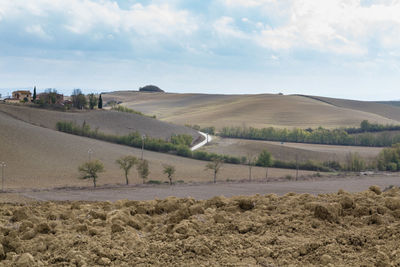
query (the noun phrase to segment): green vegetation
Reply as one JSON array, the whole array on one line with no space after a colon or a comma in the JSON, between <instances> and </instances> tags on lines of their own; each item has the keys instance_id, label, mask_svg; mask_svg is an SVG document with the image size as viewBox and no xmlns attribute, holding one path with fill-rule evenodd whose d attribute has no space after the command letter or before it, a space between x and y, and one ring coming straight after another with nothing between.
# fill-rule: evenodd
<instances>
[{"instance_id":1,"label":"green vegetation","mask_svg":"<svg viewBox=\"0 0 400 267\"><path fill-rule=\"evenodd\" d=\"M35 101L37 97L36 86L34 86L34 90L32 99L34 103L34 101Z\"/></svg>"},{"instance_id":2,"label":"green vegetation","mask_svg":"<svg viewBox=\"0 0 400 267\"><path fill-rule=\"evenodd\" d=\"M92 93L88 95L89 101L89 107L92 111L98 104L98 99L95 94Z\"/></svg>"},{"instance_id":3,"label":"green vegetation","mask_svg":"<svg viewBox=\"0 0 400 267\"><path fill-rule=\"evenodd\" d=\"M266 179L268 179L268 167L271 167L273 163L273 159L271 153L266 150L263 150L259 155L257 159L256 164L258 166L265 167L266 169Z\"/></svg>"},{"instance_id":4,"label":"green vegetation","mask_svg":"<svg viewBox=\"0 0 400 267\"><path fill-rule=\"evenodd\" d=\"M345 169L348 171L352 171L357 172L365 170L366 166L366 164L364 160L360 157L358 153L350 153L346 156L346 160Z\"/></svg>"},{"instance_id":5,"label":"green vegetation","mask_svg":"<svg viewBox=\"0 0 400 267\"><path fill-rule=\"evenodd\" d=\"M80 89L74 89L72 95L71 94L72 100L72 105L74 108L81 109L86 108L87 104L87 100L85 96Z\"/></svg>"},{"instance_id":6,"label":"green vegetation","mask_svg":"<svg viewBox=\"0 0 400 267\"><path fill-rule=\"evenodd\" d=\"M125 179L126 177L126 182L127 186L129 184L128 175L130 170L137 162L137 158L133 156L129 156L129 155L120 158L116 160L116 162L123 171L124 169Z\"/></svg>"},{"instance_id":7,"label":"green vegetation","mask_svg":"<svg viewBox=\"0 0 400 267\"><path fill-rule=\"evenodd\" d=\"M147 85L138 89L140 90L138 91L143 92L164 92L163 90L158 87L154 85Z\"/></svg>"},{"instance_id":8,"label":"green vegetation","mask_svg":"<svg viewBox=\"0 0 400 267\"><path fill-rule=\"evenodd\" d=\"M392 144L400 142L400 133L391 137L383 131L392 131L397 130L400 126L371 124L367 121L363 121L360 128L337 129L331 130L320 127L316 129L295 129L291 130L274 128L272 127L260 129L243 127L224 127L219 134L220 136L225 137L249 139L288 142L307 143L318 144L341 145L369 146L374 147L391 146ZM370 133L372 132L377 132L374 134Z\"/></svg>"},{"instance_id":9,"label":"green vegetation","mask_svg":"<svg viewBox=\"0 0 400 267\"><path fill-rule=\"evenodd\" d=\"M152 118L156 118L156 116L155 115L151 116L146 115L141 112L131 109L121 105L113 105L111 109L112 110L114 110L120 112L124 112L128 113L135 114L148 117Z\"/></svg>"},{"instance_id":10,"label":"green vegetation","mask_svg":"<svg viewBox=\"0 0 400 267\"><path fill-rule=\"evenodd\" d=\"M206 127L201 128L199 125L195 125L185 124L185 126L193 129L199 131L213 135L215 135L215 128L214 126Z\"/></svg>"},{"instance_id":11,"label":"green vegetation","mask_svg":"<svg viewBox=\"0 0 400 267\"><path fill-rule=\"evenodd\" d=\"M100 94L98 102L98 109L102 109L103 105L102 95Z\"/></svg>"},{"instance_id":12,"label":"green vegetation","mask_svg":"<svg viewBox=\"0 0 400 267\"><path fill-rule=\"evenodd\" d=\"M378 160L377 165L379 170L384 171L400 171L400 143L392 146L393 147L383 149L380 153L378 157Z\"/></svg>"},{"instance_id":13,"label":"green vegetation","mask_svg":"<svg viewBox=\"0 0 400 267\"><path fill-rule=\"evenodd\" d=\"M167 176L170 184L171 186L172 184L172 179L175 172L175 167L171 165L164 165L163 168L163 173L168 175Z\"/></svg>"},{"instance_id":14,"label":"green vegetation","mask_svg":"<svg viewBox=\"0 0 400 267\"><path fill-rule=\"evenodd\" d=\"M137 165L137 170L140 176L143 180L143 184L145 183L145 179L147 179L147 178L150 173L149 167L149 163L148 161L144 159L145 160L140 160Z\"/></svg>"},{"instance_id":15,"label":"green vegetation","mask_svg":"<svg viewBox=\"0 0 400 267\"><path fill-rule=\"evenodd\" d=\"M100 161L96 160L94 161L90 161L86 162L78 167L78 169L81 174L80 179L92 179L93 181L94 188L96 188L96 182L98 177L98 173L103 172L104 172L104 166Z\"/></svg>"},{"instance_id":16,"label":"green vegetation","mask_svg":"<svg viewBox=\"0 0 400 267\"><path fill-rule=\"evenodd\" d=\"M187 145L189 138L186 136L175 136L176 143L176 144L164 140L147 137L145 139L145 149L165 153L175 153L180 156L187 157L199 160L210 161L217 159L225 163L236 164L246 164L247 158L227 155L223 155L201 151L194 151L193 153ZM60 121L56 125L56 130L63 132L88 137L114 143L140 148L142 147L142 138L140 134L136 132L123 136L119 136L101 133L97 130L91 130L90 126L84 122L81 126L71 122ZM336 168L329 167L332 165L341 168L340 163L319 163L311 161L306 161L308 162L298 164L298 168L302 170L306 170L326 172ZM295 162L288 162L276 160L272 163L271 167L292 169L296 169L297 166ZM256 162L256 165L261 166L261 164Z\"/></svg>"}]
</instances>

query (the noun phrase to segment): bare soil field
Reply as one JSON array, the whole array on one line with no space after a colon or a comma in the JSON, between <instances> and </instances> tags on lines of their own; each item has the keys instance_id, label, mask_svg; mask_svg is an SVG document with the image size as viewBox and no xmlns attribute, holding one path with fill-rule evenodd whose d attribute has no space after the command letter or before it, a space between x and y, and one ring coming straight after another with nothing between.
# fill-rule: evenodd
<instances>
[{"instance_id":1,"label":"bare soil field","mask_svg":"<svg viewBox=\"0 0 400 267\"><path fill-rule=\"evenodd\" d=\"M317 195L290 193L280 197L274 194L253 196L215 197L208 200L182 199L171 197L163 200L139 201L122 200L114 202L46 202L30 203L23 206L16 204L0 204L0 266L185 266L400 266L400 242L400 196L399 189L393 189L383 193L377 186L369 190L359 193L348 193L342 190L337 193Z\"/></svg>"},{"instance_id":2,"label":"bare soil field","mask_svg":"<svg viewBox=\"0 0 400 267\"><path fill-rule=\"evenodd\" d=\"M304 162L308 160L312 160L321 162L326 161L338 161L343 163L348 153L357 153L362 157L368 161L373 161L383 148L375 147L343 146L326 145L312 144L281 142L250 140L223 138L217 137L208 145L200 149L209 152L227 154L239 156L247 156L248 154L257 155L265 149L269 151L275 159L287 161L296 161L296 154L300 162Z\"/></svg>"},{"instance_id":3,"label":"bare soil field","mask_svg":"<svg viewBox=\"0 0 400 267\"><path fill-rule=\"evenodd\" d=\"M331 128L353 126L358 126L362 120L385 124L398 124L400 120L392 116L385 116L386 112L378 113L372 112L380 106L385 110L391 106L375 103L376 108L371 111L364 111L356 108L336 106L313 98L293 95L288 96L267 94L253 95L221 95L187 94L128 92L111 92L103 95L105 101L113 100L122 101L124 106L149 114L154 114L162 120L179 124L197 124L203 126L214 126L219 129L225 126L250 126L258 128L273 126L291 128L295 127L306 128L310 127L315 128L320 126ZM396 106L391 109L396 110Z\"/></svg>"},{"instance_id":4,"label":"bare soil field","mask_svg":"<svg viewBox=\"0 0 400 267\"><path fill-rule=\"evenodd\" d=\"M271 182L260 181L248 182L244 181L209 183L179 184L171 186L167 185L146 185L124 186L105 186L95 189L86 187L84 188L66 188L35 190L23 190L18 193L21 197L31 201L35 200L44 201L116 201L121 199L138 200L142 201L144 200L163 199L172 196L182 198L192 198L200 200L219 196L230 197L241 195L270 194L284 195L291 192L312 194L316 195L336 192L341 189L350 192L359 192L367 189L371 186L376 185L382 188L388 188L392 186L400 186L400 177L397 175L382 175L364 176L346 176L314 177L297 181L290 181L283 179L275 180Z\"/></svg>"},{"instance_id":5,"label":"bare soil field","mask_svg":"<svg viewBox=\"0 0 400 267\"><path fill-rule=\"evenodd\" d=\"M76 112L64 112L21 106L0 104L0 111L8 114L16 118L32 124L52 129L55 129L57 121L71 121L81 125L85 121L93 130L97 128L100 132L117 135L125 135L137 131L141 134L145 134L151 137L164 139L169 138L175 134L188 134L193 136L193 141L201 136L193 129L169 123L164 122L144 116L122 112L99 110Z\"/></svg>"},{"instance_id":6,"label":"bare soil field","mask_svg":"<svg viewBox=\"0 0 400 267\"><path fill-rule=\"evenodd\" d=\"M350 109L357 110L365 112L372 113L391 119L398 121L400 121L400 107L387 104L380 103L369 101L363 101L351 100L341 99L322 97L317 97L311 96L312 98L320 100L338 107Z\"/></svg>"},{"instance_id":7,"label":"bare soil field","mask_svg":"<svg viewBox=\"0 0 400 267\"><path fill-rule=\"evenodd\" d=\"M92 159L97 159L103 162L105 166L105 172L101 173L98 181L98 185L124 183L123 173L114 162L121 156L132 155L141 158L141 150L82 137L67 134L23 122L0 112L0 161L6 162L5 175L5 189L28 188L49 188L65 186L86 186L91 185L90 181L78 179L78 166L88 160L88 150L93 149ZM163 172L163 164L169 164L176 167L175 181L180 180L187 182L207 182L212 180L212 171L205 171L206 162L184 158L168 154L144 151L144 158L150 161L150 174L148 180L168 181ZM248 168L245 166L225 164L218 175L218 180L233 180L244 179L248 177ZM270 177L282 177L288 175L295 176L295 170L271 169L269 173ZM264 177L266 171L262 168L253 168L253 178ZM132 170L130 177L131 183L136 184L143 182L138 176L136 171ZM315 172L301 171L300 176L310 176Z\"/></svg>"}]
</instances>

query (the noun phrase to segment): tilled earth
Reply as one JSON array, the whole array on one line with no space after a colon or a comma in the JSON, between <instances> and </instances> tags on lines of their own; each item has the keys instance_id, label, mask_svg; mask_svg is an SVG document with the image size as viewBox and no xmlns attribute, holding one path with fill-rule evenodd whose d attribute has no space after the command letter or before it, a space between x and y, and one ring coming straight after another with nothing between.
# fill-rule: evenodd
<instances>
[{"instance_id":1,"label":"tilled earth","mask_svg":"<svg viewBox=\"0 0 400 267\"><path fill-rule=\"evenodd\" d=\"M0 266L147 266L151 265L178 266L285 266L289 265L368 266L400 266L400 191L397 187L384 192L374 185L368 191L350 194L340 189L339 193L318 195L289 193L280 197L274 194L245 197L239 196L230 198L216 197L208 200L180 199L172 197L163 200L141 201L122 200L114 202L37 202L25 204L0 204Z\"/></svg>"}]
</instances>

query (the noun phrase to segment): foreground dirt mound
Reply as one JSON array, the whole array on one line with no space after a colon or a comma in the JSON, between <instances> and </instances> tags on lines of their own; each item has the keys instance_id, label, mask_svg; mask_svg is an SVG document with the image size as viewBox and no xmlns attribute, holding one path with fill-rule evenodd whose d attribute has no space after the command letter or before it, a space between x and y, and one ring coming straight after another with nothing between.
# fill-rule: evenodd
<instances>
[{"instance_id":1,"label":"foreground dirt mound","mask_svg":"<svg viewBox=\"0 0 400 267\"><path fill-rule=\"evenodd\" d=\"M202 201L172 198L144 202L128 201L86 203L82 202L62 203L47 202L30 204L23 206L15 204L2 204L0 210L0 266L97 266L101 265L126 266L170 265L181 266L278 266L289 265L366 266L400 266L400 192L397 188L384 192L373 186L369 191L353 194L340 191L336 194L314 196L309 194L298 194L290 193L280 197L273 195L228 198L218 197Z\"/></svg>"}]
</instances>

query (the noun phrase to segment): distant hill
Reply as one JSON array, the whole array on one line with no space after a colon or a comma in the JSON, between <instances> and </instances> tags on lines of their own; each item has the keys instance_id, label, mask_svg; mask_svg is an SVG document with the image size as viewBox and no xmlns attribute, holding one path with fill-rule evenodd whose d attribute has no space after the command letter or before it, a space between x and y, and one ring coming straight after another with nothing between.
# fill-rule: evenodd
<instances>
[{"instance_id":1,"label":"distant hill","mask_svg":"<svg viewBox=\"0 0 400 267\"><path fill-rule=\"evenodd\" d=\"M36 126L25 122L0 111L0 160L6 162L4 189L27 188L47 188L65 186L92 186L91 182L79 179L78 166L88 160L88 149L94 150L90 158L101 160L105 166L105 173L101 173L98 180L98 185L124 183L123 173L115 162L119 157L127 155L141 156L141 150L132 147L124 146L60 132L47 128ZM148 180L168 181L163 171L163 164L173 165L176 169L174 179L178 180L203 182L210 181L212 177L211 173L203 170L207 162L175 156L170 154L145 151L144 156L150 163L150 174ZM247 176L248 170L247 166L226 164L220 171L219 176L224 179L242 179ZM271 176L278 177L289 174L294 175L294 170L271 169ZM129 176L132 184L141 184L142 180L137 176L136 171L132 170ZM252 172L259 177L265 175L265 169L255 167ZM300 173L312 174L313 173L304 171Z\"/></svg>"},{"instance_id":2,"label":"distant hill","mask_svg":"<svg viewBox=\"0 0 400 267\"><path fill-rule=\"evenodd\" d=\"M329 128L359 126L362 120L383 124L400 124L400 108L380 103L337 99L321 97L313 97L294 95L261 94L255 95L223 95L201 94L177 94L173 93L157 94L148 94L137 92L118 91L102 95L105 100L123 101L124 105L147 114L155 115L162 120L183 125L188 124L197 124L201 126L215 126L218 130L225 126L243 126L260 128L273 126L291 128L315 128L321 126Z\"/></svg>"},{"instance_id":3,"label":"distant hill","mask_svg":"<svg viewBox=\"0 0 400 267\"><path fill-rule=\"evenodd\" d=\"M109 134L120 135L125 135L137 131L150 137L166 139L173 135L186 134L191 135L195 141L200 136L197 131L190 128L161 121L145 116L122 112L103 110L99 110L80 112L62 112L43 109L1 104L0 110L16 118L30 123L48 128L55 129L57 121L71 121L80 125L84 122L90 126L93 130L97 129L101 132Z\"/></svg>"},{"instance_id":4,"label":"distant hill","mask_svg":"<svg viewBox=\"0 0 400 267\"><path fill-rule=\"evenodd\" d=\"M139 91L142 92L164 92L164 90L163 90L158 87L154 85L149 85L139 88Z\"/></svg>"}]
</instances>

